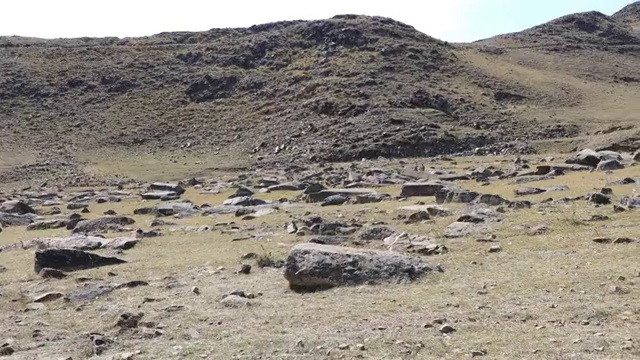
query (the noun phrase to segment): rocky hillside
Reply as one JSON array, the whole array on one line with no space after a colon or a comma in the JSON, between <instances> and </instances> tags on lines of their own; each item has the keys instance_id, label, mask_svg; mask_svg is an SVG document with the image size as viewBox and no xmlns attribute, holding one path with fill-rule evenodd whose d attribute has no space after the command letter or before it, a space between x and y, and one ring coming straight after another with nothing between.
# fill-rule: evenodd
<instances>
[{"instance_id":1,"label":"rocky hillside","mask_svg":"<svg viewBox=\"0 0 640 360\"><path fill-rule=\"evenodd\" d=\"M612 15L612 18L630 27L631 31L638 35L640 32L640 0L625 7L619 11Z\"/></svg>"},{"instance_id":2,"label":"rocky hillside","mask_svg":"<svg viewBox=\"0 0 640 360\"><path fill-rule=\"evenodd\" d=\"M345 15L326 20L281 22L240 29L218 29L197 33L165 33L143 38L68 39L50 40L14 37L0 38L0 152L35 151L48 158L55 154L71 158L80 153L109 154L111 150L124 150L131 153L184 152L214 153L241 159L287 161L335 161L379 157L404 157L466 152L533 152L530 143L590 135L589 122L577 114L558 115L569 107L590 114L613 107L624 110L631 103L616 95L632 96L638 90L640 39L631 26L638 7L637 3L611 17L595 12L570 15L530 29L471 44L450 44L427 36L406 25L387 18ZM610 122L637 121L624 116L603 119L594 131L607 131ZM607 88L620 104L605 100L593 102L590 97L602 96L601 88ZM586 79L594 84L578 86Z\"/></svg>"}]
</instances>

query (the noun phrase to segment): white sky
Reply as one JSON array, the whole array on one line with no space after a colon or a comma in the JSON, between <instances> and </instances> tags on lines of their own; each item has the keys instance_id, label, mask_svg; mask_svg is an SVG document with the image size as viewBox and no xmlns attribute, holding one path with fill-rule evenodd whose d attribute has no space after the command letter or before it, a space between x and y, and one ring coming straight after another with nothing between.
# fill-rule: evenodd
<instances>
[{"instance_id":1,"label":"white sky","mask_svg":"<svg viewBox=\"0 0 640 360\"><path fill-rule=\"evenodd\" d=\"M173 0L103 0L2 0L0 19L0 36L14 35L47 38L70 37L101 37L110 36L125 37L150 35L165 31L200 31L224 27L243 27L282 20L317 19L329 18L337 14L348 14L383 15L409 24L434 37L446 38L449 33L462 29L464 8L463 3L470 3L478 0L322 0L318 1L266 0Z\"/></svg>"},{"instance_id":2,"label":"white sky","mask_svg":"<svg viewBox=\"0 0 640 360\"><path fill-rule=\"evenodd\" d=\"M47 38L72 37L103 37L107 36L128 37L151 35L167 31L202 31L214 28L233 27L242 27L283 20L305 20L329 18L337 14L381 15L406 23L427 34L440 39L455 42L472 41L507 32L518 31L570 13L595 10L610 14L635 0L310 0L172 0L1 0L0 13L0 36L14 35Z\"/></svg>"}]
</instances>

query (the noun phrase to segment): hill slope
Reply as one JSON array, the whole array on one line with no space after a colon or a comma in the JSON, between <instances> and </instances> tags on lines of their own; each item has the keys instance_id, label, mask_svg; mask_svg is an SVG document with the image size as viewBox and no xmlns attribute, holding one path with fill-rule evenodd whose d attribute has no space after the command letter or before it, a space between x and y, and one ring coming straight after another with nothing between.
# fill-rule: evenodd
<instances>
[{"instance_id":1,"label":"hill slope","mask_svg":"<svg viewBox=\"0 0 640 360\"><path fill-rule=\"evenodd\" d=\"M48 40L14 37L0 38L0 126L0 151L6 154L33 153L35 157L65 157L72 161L76 155L113 156L124 151L128 154L198 152L232 159L276 161L337 161L384 156L399 157L433 155L460 152L532 152L524 141L542 144L593 141L604 135L624 148L633 148L636 138L633 127L638 121L640 39L630 26L636 4L611 17L595 12L569 15L519 33L500 36L470 44L448 44L421 33L406 25L387 18L345 15L326 20L284 22L260 25L245 29L219 29L198 33L165 33L143 38L68 39Z\"/></svg>"}]
</instances>

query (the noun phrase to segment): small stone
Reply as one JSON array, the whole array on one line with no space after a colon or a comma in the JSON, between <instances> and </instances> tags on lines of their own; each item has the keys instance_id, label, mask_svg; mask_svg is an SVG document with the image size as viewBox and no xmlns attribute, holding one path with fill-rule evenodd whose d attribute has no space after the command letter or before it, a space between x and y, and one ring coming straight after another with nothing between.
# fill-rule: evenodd
<instances>
[{"instance_id":1,"label":"small stone","mask_svg":"<svg viewBox=\"0 0 640 360\"><path fill-rule=\"evenodd\" d=\"M64 297L65 295L61 293L55 292L49 292L34 298L33 302L37 303L41 303L53 301Z\"/></svg>"},{"instance_id":2,"label":"small stone","mask_svg":"<svg viewBox=\"0 0 640 360\"><path fill-rule=\"evenodd\" d=\"M57 269L48 268L44 268L40 270L39 274L42 278L49 279L61 279L66 277L67 275L66 273L62 271Z\"/></svg>"},{"instance_id":3,"label":"small stone","mask_svg":"<svg viewBox=\"0 0 640 360\"><path fill-rule=\"evenodd\" d=\"M471 352L471 357L479 357L487 355L487 351L485 350L476 350Z\"/></svg>"},{"instance_id":4,"label":"small stone","mask_svg":"<svg viewBox=\"0 0 640 360\"><path fill-rule=\"evenodd\" d=\"M445 334L449 334L454 332L457 331L454 327L450 326L452 325L444 324L446 325L441 326L439 330L441 333Z\"/></svg>"},{"instance_id":5,"label":"small stone","mask_svg":"<svg viewBox=\"0 0 640 360\"><path fill-rule=\"evenodd\" d=\"M192 287L191 291L193 294L200 295L201 293L200 289L196 286Z\"/></svg>"},{"instance_id":6,"label":"small stone","mask_svg":"<svg viewBox=\"0 0 640 360\"><path fill-rule=\"evenodd\" d=\"M349 345L347 344L341 344L337 347L341 350L345 350L349 349Z\"/></svg>"},{"instance_id":7,"label":"small stone","mask_svg":"<svg viewBox=\"0 0 640 360\"><path fill-rule=\"evenodd\" d=\"M500 245L493 245L495 246L491 246L488 251L490 253L497 253L502 251L502 249Z\"/></svg>"},{"instance_id":8,"label":"small stone","mask_svg":"<svg viewBox=\"0 0 640 360\"><path fill-rule=\"evenodd\" d=\"M239 272L240 274L244 274L246 275L250 274L252 266L248 264L242 264L240 269Z\"/></svg>"},{"instance_id":9,"label":"small stone","mask_svg":"<svg viewBox=\"0 0 640 360\"><path fill-rule=\"evenodd\" d=\"M12 346L8 343L3 343L5 344L0 345L0 356L10 356L14 354L15 352L15 351Z\"/></svg>"},{"instance_id":10,"label":"small stone","mask_svg":"<svg viewBox=\"0 0 640 360\"><path fill-rule=\"evenodd\" d=\"M613 206L613 210L615 213L619 213L627 211L628 210L624 207L619 205L615 205Z\"/></svg>"},{"instance_id":11,"label":"small stone","mask_svg":"<svg viewBox=\"0 0 640 360\"><path fill-rule=\"evenodd\" d=\"M355 345L356 349L360 350L361 351L365 351L365 345L360 343Z\"/></svg>"}]
</instances>

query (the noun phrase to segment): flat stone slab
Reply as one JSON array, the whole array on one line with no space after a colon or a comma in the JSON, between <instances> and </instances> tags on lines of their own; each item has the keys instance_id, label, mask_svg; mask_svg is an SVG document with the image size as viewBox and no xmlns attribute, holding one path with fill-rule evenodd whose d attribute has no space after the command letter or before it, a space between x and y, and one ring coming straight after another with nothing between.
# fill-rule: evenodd
<instances>
[{"instance_id":1,"label":"flat stone slab","mask_svg":"<svg viewBox=\"0 0 640 360\"><path fill-rule=\"evenodd\" d=\"M348 188L344 189L326 189L315 193L311 193L306 195L306 201L314 203L315 202L322 202L327 198L331 196L339 195L344 196L348 198L355 197L359 195L374 194L378 194L375 190L363 188Z\"/></svg>"}]
</instances>

